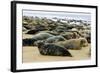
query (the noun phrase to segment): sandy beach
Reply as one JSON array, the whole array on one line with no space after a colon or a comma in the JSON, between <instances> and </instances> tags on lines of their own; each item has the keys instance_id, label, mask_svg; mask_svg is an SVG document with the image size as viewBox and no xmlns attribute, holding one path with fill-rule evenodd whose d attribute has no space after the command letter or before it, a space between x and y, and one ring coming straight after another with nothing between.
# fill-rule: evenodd
<instances>
[{"instance_id":1,"label":"sandy beach","mask_svg":"<svg viewBox=\"0 0 100 73\"><path fill-rule=\"evenodd\" d=\"M88 23L88 21L79 20L75 19L76 20L71 19L69 20L56 18L55 21L53 18L51 19L47 17L42 18L38 17L35 17L23 16L24 20L23 21L23 34L22 32L23 37L22 38L24 42L22 50L23 50L22 53L22 58L23 63L40 62L44 62L59 61L67 61L82 60L86 60L91 58L92 57L88 54L90 54L91 44L91 34L90 23ZM71 42L71 46L74 46L74 51L69 49L67 50L71 53L72 57L66 56L55 56L41 55L37 46L30 45L33 44L33 40L29 41L29 39L32 39L34 38L34 40L45 40L47 42L46 38L47 40L48 38L50 43L51 39L53 40L53 43L58 42L64 40L62 41L70 40L69 43L70 44ZM88 46L83 47L82 44L87 42ZM76 47L75 48L76 44L82 46L80 47ZM75 49L79 49L77 48L82 48L79 50L75 50ZM77 40L77 42L73 42L73 41ZM80 38L84 38L85 39L78 39ZM43 55L44 54L43 52L43 48L42 51ZM81 44L80 45L80 40L81 40ZM68 42L69 41L65 42L68 43ZM28 45L25 44L28 43ZM74 39L76 40L72 40L73 39ZM27 37L28 39L26 39ZM50 49L52 49L51 47Z\"/></svg>"},{"instance_id":2,"label":"sandy beach","mask_svg":"<svg viewBox=\"0 0 100 73\"><path fill-rule=\"evenodd\" d=\"M90 59L90 56L88 55L89 49L90 46L84 48L84 47L80 50L69 50L73 57L69 57L65 56L64 57L60 56L45 56L40 54L37 47L34 47L27 46L23 47L23 63L27 63L36 62L43 62L56 61L67 61L72 60L70 61L77 60L83 60Z\"/></svg>"}]
</instances>

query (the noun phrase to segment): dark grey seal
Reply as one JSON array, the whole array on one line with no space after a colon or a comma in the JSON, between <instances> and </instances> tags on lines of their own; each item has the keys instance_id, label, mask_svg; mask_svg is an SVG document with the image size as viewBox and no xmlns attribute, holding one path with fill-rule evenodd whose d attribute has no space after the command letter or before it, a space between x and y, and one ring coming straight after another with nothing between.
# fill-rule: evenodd
<instances>
[{"instance_id":1,"label":"dark grey seal","mask_svg":"<svg viewBox=\"0 0 100 73\"><path fill-rule=\"evenodd\" d=\"M54 44L48 43L39 42L37 43L40 54L44 55L55 56L67 56L72 57L71 53L66 49L60 46Z\"/></svg>"}]
</instances>

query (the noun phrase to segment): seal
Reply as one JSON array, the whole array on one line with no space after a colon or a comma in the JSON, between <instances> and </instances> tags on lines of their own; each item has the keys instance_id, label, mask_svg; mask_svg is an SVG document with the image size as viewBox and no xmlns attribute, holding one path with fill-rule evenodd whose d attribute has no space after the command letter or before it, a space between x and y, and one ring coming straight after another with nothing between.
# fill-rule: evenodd
<instances>
[{"instance_id":1,"label":"seal","mask_svg":"<svg viewBox=\"0 0 100 73\"><path fill-rule=\"evenodd\" d=\"M67 40L63 37L59 35L60 36L54 36L49 38L44 41L47 43L55 43L60 41L64 41Z\"/></svg>"},{"instance_id":2,"label":"seal","mask_svg":"<svg viewBox=\"0 0 100 73\"><path fill-rule=\"evenodd\" d=\"M44 55L57 56L67 56L72 57L71 53L66 49L63 47L50 43L45 43L41 41L40 43L40 41L37 43L40 54Z\"/></svg>"}]
</instances>

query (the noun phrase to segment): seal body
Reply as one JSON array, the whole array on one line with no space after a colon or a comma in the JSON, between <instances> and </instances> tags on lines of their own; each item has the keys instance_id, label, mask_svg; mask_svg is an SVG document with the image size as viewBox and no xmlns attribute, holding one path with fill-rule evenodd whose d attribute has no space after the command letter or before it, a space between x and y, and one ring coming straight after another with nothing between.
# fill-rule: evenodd
<instances>
[{"instance_id":1,"label":"seal body","mask_svg":"<svg viewBox=\"0 0 100 73\"><path fill-rule=\"evenodd\" d=\"M60 36L55 36L51 37L45 40L46 43L55 43L61 41L65 41L66 39L64 37Z\"/></svg>"},{"instance_id":2,"label":"seal body","mask_svg":"<svg viewBox=\"0 0 100 73\"><path fill-rule=\"evenodd\" d=\"M35 35L34 34L32 38L29 38L23 39L23 46L35 46L34 42L35 43L37 41L41 40L45 40L50 37L53 37L53 35L48 33L45 33L41 32L43 33L39 33Z\"/></svg>"},{"instance_id":3,"label":"seal body","mask_svg":"<svg viewBox=\"0 0 100 73\"><path fill-rule=\"evenodd\" d=\"M59 46L54 44L48 43L39 42L38 45L39 50L40 54L44 55L57 56L68 56L72 57L72 56L68 50L63 47Z\"/></svg>"},{"instance_id":4,"label":"seal body","mask_svg":"<svg viewBox=\"0 0 100 73\"><path fill-rule=\"evenodd\" d=\"M84 38L81 38L77 39L72 39L64 41L61 41L54 44L67 48L66 49L76 50L80 50L83 46L84 47L88 46L88 43L86 39Z\"/></svg>"}]
</instances>

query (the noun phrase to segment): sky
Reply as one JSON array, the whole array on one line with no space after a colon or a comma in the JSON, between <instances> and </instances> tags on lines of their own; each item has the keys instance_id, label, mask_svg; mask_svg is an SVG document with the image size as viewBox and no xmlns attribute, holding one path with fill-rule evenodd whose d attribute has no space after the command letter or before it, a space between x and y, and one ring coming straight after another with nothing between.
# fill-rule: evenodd
<instances>
[{"instance_id":1,"label":"sky","mask_svg":"<svg viewBox=\"0 0 100 73\"><path fill-rule=\"evenodd\" d=\"M34 16L41 17L54 18L55 17L63 19L67 18L65 19L73 19L80 20L91 21L91 14L89 13L84 13L80 12L82 13L78 12L62 12L48 11L37 11L27 10L23 10L23 16L31 16L36 17Z\"/></svg>"}]
</instances>

